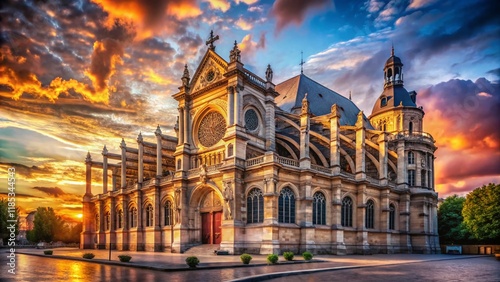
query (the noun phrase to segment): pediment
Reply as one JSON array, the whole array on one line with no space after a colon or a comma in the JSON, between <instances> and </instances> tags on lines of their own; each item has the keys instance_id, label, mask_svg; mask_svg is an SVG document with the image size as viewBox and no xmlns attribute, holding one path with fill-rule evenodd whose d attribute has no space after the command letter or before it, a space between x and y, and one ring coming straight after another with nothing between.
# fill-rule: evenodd
<instances>
[{"instance_id":1,"label":"pediment","mask_svg":"<svg viewBox=\"0 0 500 282\"><path fill-rule=\"evenodd\" d=\"M195 73L191 82L191 88L193 92L198 91L224 78L224 74L226 73L228 63L212 50L208 50L197 69Z\"/></svg>"}]
</instances>

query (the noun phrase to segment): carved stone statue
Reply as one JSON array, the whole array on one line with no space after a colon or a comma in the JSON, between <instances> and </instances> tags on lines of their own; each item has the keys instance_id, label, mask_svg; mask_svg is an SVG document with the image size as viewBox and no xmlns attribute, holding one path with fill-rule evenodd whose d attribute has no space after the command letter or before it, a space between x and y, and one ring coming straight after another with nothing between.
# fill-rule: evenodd
<instances>
[{"instance_id":1,"label":"carved stone statue","mask_svg":"<svg viewBox=\"0 0 500 282\"><path fill-rule=\"evenodd\" d=\"M225 219L228 220L232 219L233 218L232 213L232 207L234 198L233 195L233 191L231 187L231 183L229 182L225 182L224 185L225 189L223 194L224 200L226 204L225 214Z\"/></svg>"},{"instance_id":2,"label":"carved stone statue","mask_svg":"<svg viewBox=\"0 0 500 282\"><path fill-rule=\"evenodd\" d=\"M302 107L301 112L302 114L307 113L309 113L309 103L307 97L308 94L306 93L302 101Z\"/></svg>"},{"instance_id":3,"label":"carved stone statue","mask_svg":"<svg viewBox=\"0 0 500 282\"><path fill-rule=\"evenodd\" d=\"M200 167L200 173L199 171L200 181L204 184L206 184L208 179L207 170L206 164L202 164Z\"/></svg>"},{"instance_id":4,"label":"carved stone statue","mask_svg":"<svg viewBox=\"0 0 500 282\"><path fill-rule=\"evenodd\" d=\"M181 189L179 188L175 190L175 193L174 198L176 215L175 217L176 223L180 223L181 205Z\"/></svg>"},{"instance_id":5,"label":"carved stone statue","mask_svg":"<svg viewBox=\"0 0 500 282\"><path fill-rule=\"evenodd\" d=\"M236 40L234 43L233 49L230 52L230 62L236 62L236 61L240 62L241 58L240 52L241 54L241 52L238 47L237 42Z\"/></svg>"},{"instance_id":6,"label":"carved stone statue","mask_svg":"<svg viewBox=\"0 0 500 282\"><path fill-rule=\"evenodd\" d=\"M273 76L273 72L269 64L268 64L266 72L266 81L268 82L272 82Z\"/></svg>"}]
</instances>

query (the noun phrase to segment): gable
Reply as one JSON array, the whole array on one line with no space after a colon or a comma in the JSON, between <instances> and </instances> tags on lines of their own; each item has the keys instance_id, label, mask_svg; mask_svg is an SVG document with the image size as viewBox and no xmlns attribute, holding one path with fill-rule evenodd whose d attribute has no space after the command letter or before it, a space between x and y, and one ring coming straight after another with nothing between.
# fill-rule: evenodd
<instances>
[{"instance_id":1,"label":"gable","mask_svg":"<svg viewBox=\"0 0 500 282\"><path fill-rule=\"evenodd\" d=\"M196 71L190 84L191 88L193 92L200 90L206 87L211 84L223 79L226 72L228 63L223 59L219 55L213 51L209 49L203 58Z\"/></svg>"}]
</instances>

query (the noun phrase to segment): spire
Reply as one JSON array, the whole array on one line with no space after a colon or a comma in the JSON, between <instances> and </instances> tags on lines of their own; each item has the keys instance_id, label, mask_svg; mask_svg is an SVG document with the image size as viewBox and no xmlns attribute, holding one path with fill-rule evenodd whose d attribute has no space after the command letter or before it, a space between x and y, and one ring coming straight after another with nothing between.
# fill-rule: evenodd
<instances>
[{"instance_id":1,"label":"spire","mask_svg":"<svg viewBox=\"0 0 500 282\"><path fill-rule=\"evenodd\" d=\"M108 151L106 147L106 146L105 144L102 151L102 155L107 155Z\"/></svg>"},{"instance_id":2,"label":"spire","mask_svg":"<svg viewBox=\"0 0 500 282\"><path fill-rule=\"evenodd\" d=\"M122 140L120 144L120 148L125 148L126 146L126 144L123 138L122 139Z\"/></svg>"},{"instance_id":3,"label":"spire","mask_svg":"<svg viewBox=\"0 0 500 282\"><path fill-rule=\"evenodd\" d=\"M187 66L187 64L185 64L183 75L181 79L183 83L183 86L187 86L189 85L190 77L189 72Z\"/></svg>"},{"instance_id":4,"label":"spire","mask_svg":"<svg viewBox=\"0 0 500 282\"><path fill-rule=\"evenodd\" d=\"M394 46L392 43L391 56L394 56Z\"/></svg>"},{"instance_id":5,"label":"spire","mask_svg":"<svg viewBox=\"0 0 500 282\"><path fill-rule=\"evenodd\" d=\"M142 133L140 132L137 138L137 142L139 143L143 142L143 140Z\"/></svg>"},{"instance_id":6,"label":"spire","mask_svg":"<svg viewBox=\"0 0 500 282\"><path fill-rule=\"evenodd\" d=\"M304 63L303 58L303 51L301 51L301 60L300 64L301 68L301 74L303 74L303 67Z\"/></svg>"},{"instance_id":7,"label":"spire","mask_svg":"<svg viewBox=\"0 0 500 282\"><path fill-rule=\"evenodd\" d=\"M308 99L307 100L308 93L305 93L304 97L302 101L302 107L301 112L302 114L309 113L310 111Z\"/></svg>"},{"instance_id":8,"label":"spire","mask_svg":"<svg viewBox=\"0 0 500 282\"><path fill-rule=\"evenodd\" d=\"M350 89L349 94L349 100L352 100L351 91Z\"/></svg>"},{"instance_id":9,"label":"spire","mask_svg":"<svg viewBox=\"0 0 500 282\"><path fill-rule=\"evenodd\" d=\"M213 51L215 51L215 47L213 43L220 38L219 37L218 35L214 36L213 34L213 30L211 30L209 38L206 42L206 45L209 45L209 49Z\"/></svg>"}]
</instances>

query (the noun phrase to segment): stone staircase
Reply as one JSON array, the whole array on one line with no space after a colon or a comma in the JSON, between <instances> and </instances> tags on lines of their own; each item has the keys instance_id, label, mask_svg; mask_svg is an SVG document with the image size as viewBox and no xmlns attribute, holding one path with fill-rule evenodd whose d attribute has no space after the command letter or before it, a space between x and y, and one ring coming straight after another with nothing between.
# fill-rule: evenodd
<instances>
[{"instance_id":1,"label":"stone staircase","mask_svg":"<svg viewBox=\"0 0 500 282\"><path fill-rule=\"evenodd\" d=\"M213 251L219 250L220 246L217 244L203 244L199 245L192 247L184 252L184 254L197 255L212 255L216 252Z\"/></svg>"}]
</instances>

